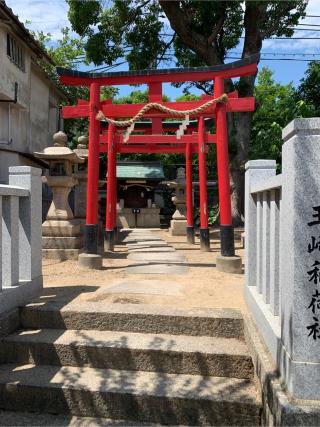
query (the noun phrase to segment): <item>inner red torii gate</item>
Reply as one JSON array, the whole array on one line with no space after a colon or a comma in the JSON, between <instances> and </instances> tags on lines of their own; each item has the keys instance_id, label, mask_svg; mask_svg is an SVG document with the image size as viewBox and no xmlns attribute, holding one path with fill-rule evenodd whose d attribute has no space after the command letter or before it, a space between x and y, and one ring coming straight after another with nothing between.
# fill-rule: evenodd
<instances>
[{"instance_id":1,"label":"inner red torii gate","mask_svg":"<svg viewBox=\"0 0 320 427\"><path fill-rule=\"evenodd\" d=\"M104 101L100 101L100 86L132 84L147 84L149 88L149 102L155 102L173 109L181 111L191 110L202 106L205 102L221 97L224 93L224 80L257 73L258 54L232 63L212 67L97 73L89 73L60 68L56 69L64 85L90 86L90 102L79 100L77 106L66 106L62 108L63 119L89 117L89 141L87 203L85 234L85 253L98 254L98 200L99 154L106 151L108 159L108 169L105 236L109 246L112 251L116 221L116 153L184 153L186 160L186 196L187 218L187 238L190 243L194 242L192 194L192 156L195 152L199 157L200 213L200 238L202 250L209 250L206 162L207 145L215 142L217 151L218 185L220 216L221 256L234 257L234 233L232 223L230 191L227 120L227 112L254 111L254 97L238 98L237 92L229 93L227 101L211 105L208 109L199 113L190 114L190 119L198 119L198 133L191 133L189 128L179 140L175 135L164 135L162 119L176 117L153 108L143 115L151 121L151 132L144 129L145 135L130 135L126 143L123 131L117 132L114 124L108 124L107 134L101 132L100 122L97 117L98 112L102 112L105 118L119 120L124 117L134 117L146 104L113 104L111 99ZM199 101L177 102L162 102L162 82L206 81L214 80L214 96L203 95ZM209 134L205 128L205 118L216 118L216 135Z\"/></svg>"}]
</instances>

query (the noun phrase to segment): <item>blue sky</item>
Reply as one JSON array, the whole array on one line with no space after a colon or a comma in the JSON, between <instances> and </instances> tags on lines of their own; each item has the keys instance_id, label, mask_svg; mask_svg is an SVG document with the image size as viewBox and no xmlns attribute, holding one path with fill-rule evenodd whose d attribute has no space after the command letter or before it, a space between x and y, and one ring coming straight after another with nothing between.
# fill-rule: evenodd
<instances>
[{"instance_id":1,"label":"blue sky","mask_svg":"<svg viewBox=\"0 0 320 427\"><path fill-rule=\"evenodd\" d=\"M7 4L19 18L22 22L31 21L27 26L31 30L41 30L47 33L51 33L54 39L60 38L60 28L70 26L67 15L68 7L65 0L6 0ZM296 31L294 37L319 37L319 40L264 40L262 52L269 53L264 57L273 58L278 58L273 53L279 53L283 54L292 53L299 53L310 54L319 54L314 59L320 60L320 31ZM275 79L282 83L286 83L293 82L296 86L303 76L308 64L307 62L270 60L260 62L259 68L265 65L273 70ZM320 0L309 0L307 11L307 15L316 15L320 16ZM169 85L165 85L164 92L173 98L181 93L181 90L173 88ZM309 18L300 21L301 24L320 24L320 18ZM128 87L122 87L120 94L129 93L132 89ZM234 51L241 52L241 46L238 46Z\"/></svg>"}]
</instances>

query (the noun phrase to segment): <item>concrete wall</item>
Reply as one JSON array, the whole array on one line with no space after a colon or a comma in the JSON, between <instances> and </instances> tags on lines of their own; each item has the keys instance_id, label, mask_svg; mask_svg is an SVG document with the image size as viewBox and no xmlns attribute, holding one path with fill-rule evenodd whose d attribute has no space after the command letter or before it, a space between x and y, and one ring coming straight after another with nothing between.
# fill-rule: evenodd
<instances>
[{"instance_id":1,"label":"concrete wall","mask_svg":"<svg viewBox=\"0 0 320 427\"><path fill-rule=\"evenodd\" d=\"M38 168L40 167L38 163L32 161L32 159L24 157L18 153L14 152L7 151L1 150L1 144L0 147L0 184L8 184L8 168L12 166L29 166Z\"/></svg>"}]
</instances>

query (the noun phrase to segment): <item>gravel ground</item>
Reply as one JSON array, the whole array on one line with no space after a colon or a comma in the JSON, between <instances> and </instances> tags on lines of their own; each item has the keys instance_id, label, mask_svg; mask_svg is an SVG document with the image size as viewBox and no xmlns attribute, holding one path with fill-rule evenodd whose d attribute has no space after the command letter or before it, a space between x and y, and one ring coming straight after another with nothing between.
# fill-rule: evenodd
<instances>
[{"instance_id":1,"label":"gravel ground","mask_svg":"<svg viewBox=\"0 0 320 427\"><path fill-rule=\"evenodd\" d=\"M145 265L149 261L127 259L129 252L124 243L116 245L115 252L105 254L102 270L89 270L81 269L76 261L43 260L44 287L48 288L65 287L73 287L74 297L72 304L79 300L104 301L108 303L135 303L172 305L180 307L207 307L232 308L246 310L243 296L244 278L243 274L234 275L217 271L215 267L215 258L219 253L219 241L215 238L211 238L211 251L207 253L200 251L200 244L197 238L195 245L190 245L185 242L185 237L172 236L165 230L152 230L153 235L163 239L175 248L175 254L183 255L186 259L186 263L189 267L187 274L183 275L167 274L130 274L124 271L125 267L132 265ZM140 281L153 279L164 283L164 287L172 282L179 283L180 295L164 295L127 293L123 294L108 293L108 288L118 283L129 280ZM244 257L244 252L240 247L240 242L236 241L236 254ZM65 291L69 294L68 290L59 289L59 294ZM78 287L86 287L85 293ZM87 287L93 287L90 291Z\"/></svg>"}]
</instances>

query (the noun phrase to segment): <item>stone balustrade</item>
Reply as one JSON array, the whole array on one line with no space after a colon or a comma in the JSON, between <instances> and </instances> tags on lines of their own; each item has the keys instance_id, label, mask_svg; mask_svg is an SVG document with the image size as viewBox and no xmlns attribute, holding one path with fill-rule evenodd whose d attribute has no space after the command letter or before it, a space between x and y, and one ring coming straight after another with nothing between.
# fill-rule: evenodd
<instances>
[{"instance_id":1,"label":"stone balustrade","mask_svg":"<svg viewBox=\"0 0 320 427\"><path fill-rule=\"evenodd\" d=\"M281 376L290 394L297 398L308 400L320 400L320 327L320 157L320 118L296 119L283 130L282 165L282 174L276 176L276 162L271 160L254 160L246 163L245 212L246 260L246 298L249 310Z\"/></svg>"},{"instance_id":2,"label":"stone balustrade","mask_svg":"<svg viewBox=\"0 0 320 427\"><path fill-rule=\"evenodd\" d=\"M41 170L27 166L9 167L9 185L0 185L0 214L1 218L0 237L0 313L25 304L39 293L42 288L42 260L41 249L42 195Z\"/></svg>"}]
</instances>

